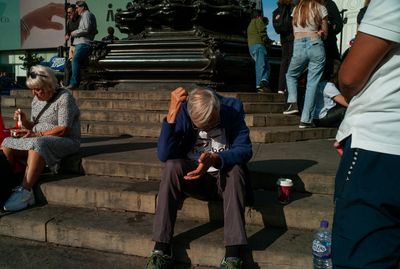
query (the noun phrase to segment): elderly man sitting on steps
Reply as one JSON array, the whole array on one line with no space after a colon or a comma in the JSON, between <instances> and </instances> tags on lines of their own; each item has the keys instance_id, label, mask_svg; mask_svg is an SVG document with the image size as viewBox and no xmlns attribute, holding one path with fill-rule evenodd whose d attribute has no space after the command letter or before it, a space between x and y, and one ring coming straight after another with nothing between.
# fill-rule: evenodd
<instances>
[{"instance_id":1,"label":"elderly man sitting on steps","mask_svg":"<svg viewBox=\"0 0 400 269\"><path fill-rule=\"evenodd\" d=\"M170 105L167 117L163 121L157 149L159 159L165 163L165 168L163 172L159 189L157 207L153 227L153 239L156 243L153 251L146 266L147 269L154 268L160 269L173 268L173 259L171 251L171 241L173 236L178 207L186 197L190 196L203 200L222 200L224 216L224 241L226 248L226 253L221 262L220 268L243 268L243 263L240 257L240 250L247 242L244 214L245 210L245 201L251 199L251 189L246 166L252 155L252 147L249 137L249 130L245 123L242 103L237 99L223 97L208 89L195 89L189 94L184 88L180 87L172 91Z\"/></svg>"}]
</instances>

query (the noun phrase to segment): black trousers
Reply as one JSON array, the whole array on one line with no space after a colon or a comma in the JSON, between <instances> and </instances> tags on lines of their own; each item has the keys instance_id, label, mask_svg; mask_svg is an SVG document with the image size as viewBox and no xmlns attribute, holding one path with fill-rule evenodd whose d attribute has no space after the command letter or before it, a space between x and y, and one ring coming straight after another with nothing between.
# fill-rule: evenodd
<instances>
[{"instance_id":1,"label":"black trousers","mask_svg":"<svg viewBox=\"0 0 400 269\"><path fill-rule=\"evenodd\" d=\"M283 91L287 90L286 77L286 75L290 62L293 52L293 40L291 41L282 42L282 56L281 61L279 74L278 89L279 91Z\"/></svg>"}]
</instances>

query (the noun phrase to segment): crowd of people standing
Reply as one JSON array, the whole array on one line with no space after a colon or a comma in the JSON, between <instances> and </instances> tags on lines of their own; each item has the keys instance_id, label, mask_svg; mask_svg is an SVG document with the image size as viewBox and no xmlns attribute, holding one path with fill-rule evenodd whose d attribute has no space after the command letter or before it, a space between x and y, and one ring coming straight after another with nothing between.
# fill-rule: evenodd
<instances>
[{"instance_id":1,"label":"crowd of people standing","mask_svg":"<svg viewBox=\"0 0 400 269\"><path fill-rule=\"evenodd\" d=\"M282 114L289 115L301 113L299 128L309 128L318 126L331 127L337 127L343 118L347 103L341 95L337 82L337 71L342 59L337 44L337 35L343 30L343 20L336 4L331 0L303 0L299 1L289 0L278 0L277 7L272 13L272 24L275 30L279 34L282 52L278 84L278 93L287 94L287 106ZM256 84L258 93L265 93L272 92L269 86L269 76L270 68L267 58L267 52L266 48L271 42L266 33L265 28L269 21L257 13L252 19L248 27L247 34L250 54L255 62ZM305 81L305 93L299 92L299 81ZM259 27L264 26L263 30L255 30L258 22ZM254 42L257 36L259 42Z\"/></svg>"}]
</instances>

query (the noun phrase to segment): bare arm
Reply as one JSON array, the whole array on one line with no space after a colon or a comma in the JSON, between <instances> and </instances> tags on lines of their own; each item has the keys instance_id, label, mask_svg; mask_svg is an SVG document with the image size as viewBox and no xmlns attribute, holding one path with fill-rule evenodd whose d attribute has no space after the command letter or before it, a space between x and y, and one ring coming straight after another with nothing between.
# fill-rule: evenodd
<instances>
[{"instance_id":1,"label":"bare arm","mask_svg":"<svg viewBox=\"0 0 400 269\"><path fill-rule=\"evenodd\" d=\"M393 44L393 42L377 37L362 32L358 32L356 39L347 56L341 66L339 73L339 87L341 90L344 97L349 100L361 91L378 65L389 51Z\"/></svg>"},{"instance_id":2,"label":"bare arm","mask_svg":"<svg viewBox=\"0 0 400 269\"><path fill-rule=\"evenodd\" d=\"M348 107L348 104L344 96L340 94L336 96L333 99L335 102L343 106L344 107Z\"/></svg>"}]
</instances>

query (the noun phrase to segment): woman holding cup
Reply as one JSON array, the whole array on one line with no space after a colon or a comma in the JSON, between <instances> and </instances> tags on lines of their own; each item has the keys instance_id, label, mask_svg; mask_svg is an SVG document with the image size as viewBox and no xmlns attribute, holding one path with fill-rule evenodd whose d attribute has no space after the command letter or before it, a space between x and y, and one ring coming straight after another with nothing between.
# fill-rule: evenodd
<instances>
[{"instance_id":1,"label":"woman holding cup","mask_svg":"<svg viewBox=\"0 0 400 269\"><path fill-rule=\"evenodd\" d=\"M26 84L29 89L31 89L34 96L32 102L31 119L28 120L25 113L21 110L17 110L14 114L15 119L21 118L22 128L12 131L13 137L5 138L2 144L2 149L11 166L21 158L26 158L27 165L21 186L17 187L4 205L4 210L9 211L15 211L23 209L35 203L32 188L34 184L38 181L39 177L46 165L54 172L57 172L58 166L62 158L78 151L80 146L80 112L73 96L66 90L58 87L56 76L50 68L38 65L31 68Z\"/></svg>"}]
</instances>

